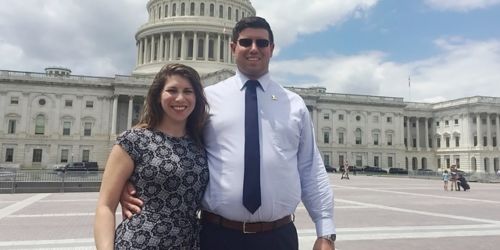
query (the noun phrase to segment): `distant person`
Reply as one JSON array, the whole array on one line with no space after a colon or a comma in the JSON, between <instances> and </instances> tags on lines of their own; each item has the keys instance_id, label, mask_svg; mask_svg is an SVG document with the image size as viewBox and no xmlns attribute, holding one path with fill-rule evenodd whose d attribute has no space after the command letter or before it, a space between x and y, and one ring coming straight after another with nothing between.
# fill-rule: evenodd
<instances>
[{"instance_id":1,"label":"distant person","mask_svg":"<svg viewBox=\"0 0 500 250\"><path fill-rule=\"evenodd\" d=\"M442 178L444 182L444 190L447 191L448 191L448 184L450 176L447 170L444 170L443 175L442 173Z\"/></svg>"},{"instance_id":2,"label":"distant person","mask_svg":"<svg viewBox=\"0 0 500 250\"><path fill-rule=\"evenodd\" d=\"M349 162L347 161L345 161L344 164L343 172L341 178L342 179L350 179L349 176Z\"/></svg>"},{"instance_id":3,"label":"distant person","mask_svg":"<svg viewBox=\"0 0 500 250\"><path fill-rule=\"evenodd\" d=\"M104 173L95 218L94 235L97 249L199 249L199 221L196 214L201 207L201 201L209 179L208 165L200 131L202 131L208 108L198 73L190 67L179 64L170 64L163 67L156 75L148 91L142 116L138 126L124 132L119 136L109 156ZM115 228L115 213L124 186L128 181L136 187L136 194L143 202L142 212L123 221Z\"/></svg>"},{"instance_id":4,"label":"distant person","mask_svg":"<svg viewBox=\"0 0 500 250\"><path fill-rule=\"evenodd\" d=\"M451 191L457 190L455 191L460 191L458 185L457 186L458 178L457 169L455 165L452 165L450 169L450 173Z\"/></svg>"},{"instance_id":5,"label":"distant person","mask_svg":"<svg viewBox=\"0 0 500 250\"><path fill-rule=\"evenodd\" d=\"M335 249L334 199L328 176L315 140L314 130L308 108L300 96L284 88L272 79L269 69L269 64L275 45L272 31L265 18L251 16L240 19L233 29L231 48L237 66L236 75L205 89L210 106L210 117L204 131L204 137L210 172L210 180L203 198L201 216L202 229L200 234L202 250L298 250L298 234L292 217L298 205L302 200L315 225L317 237L313 245L313 250L326 250ZM122 195L122 205L125 215L140 210L141 203L128 194L130 187Z\"/></svg>"}]
</instances>

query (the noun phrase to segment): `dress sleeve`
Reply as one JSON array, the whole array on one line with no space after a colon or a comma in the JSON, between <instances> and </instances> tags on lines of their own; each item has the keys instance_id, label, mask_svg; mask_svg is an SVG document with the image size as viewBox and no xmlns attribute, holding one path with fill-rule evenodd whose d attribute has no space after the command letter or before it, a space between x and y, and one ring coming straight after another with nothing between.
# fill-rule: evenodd
<instances>
[{"instance_id":1,"label":"dress sleeve","mask_svg":"<svg viewBox=\"0 0 500 250\"><path fill-rule=\"evenodd\" d=\"M137 163L140 158L140 155L138 151L138 146L137 146L141 137L138 132L139 131L131 130L127 130L118 136L115 144L121 146L130 156L134 162L135 163Z\"/></svg>"}]
</instances>

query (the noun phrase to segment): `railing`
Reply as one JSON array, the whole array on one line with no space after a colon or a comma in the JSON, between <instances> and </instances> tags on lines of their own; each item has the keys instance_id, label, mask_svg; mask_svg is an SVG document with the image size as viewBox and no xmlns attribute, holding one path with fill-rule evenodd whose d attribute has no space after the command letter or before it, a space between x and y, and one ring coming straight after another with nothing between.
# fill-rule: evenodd
<instances>
[{"instance_id":1,"label":"railing","mask_svg":"<svg viewBox=\"0 0 500 250\"><path fill-rule=\"evenodd\" d=\"M90 191L94 192L99 190L103 172L101 171L72 171L62 172L50 170L2 170L0 173L0 193L26 193L49 192L86 192Z\"/></svg>"}]
</instances>

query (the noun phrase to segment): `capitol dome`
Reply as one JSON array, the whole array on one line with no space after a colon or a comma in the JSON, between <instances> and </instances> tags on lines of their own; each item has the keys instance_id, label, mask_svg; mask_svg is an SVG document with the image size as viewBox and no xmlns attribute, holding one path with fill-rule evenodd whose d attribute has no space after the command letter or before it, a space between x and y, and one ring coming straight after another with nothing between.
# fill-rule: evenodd
<instances>
[{"instance_id":1,"label":"capitol dome","mask_svg":"<svg viewBox=\"0 0 500 250\"><path fill-rule=\"evenodd\" d=\"M238 20L247 16L255 16L256 13L249 0L192 0L188 1L170 0L149 0L147 7L149 15L148 22L140 26L135 36L137 48L137 54L136 67L132 74L138 76L150 76L156 74L165 63L180 63L188 65L194 68L202 75L206 75L223 70L229 70L234 71L235 65L231 53L230 46L232 29Z\"/></svg>"}]
</instances>

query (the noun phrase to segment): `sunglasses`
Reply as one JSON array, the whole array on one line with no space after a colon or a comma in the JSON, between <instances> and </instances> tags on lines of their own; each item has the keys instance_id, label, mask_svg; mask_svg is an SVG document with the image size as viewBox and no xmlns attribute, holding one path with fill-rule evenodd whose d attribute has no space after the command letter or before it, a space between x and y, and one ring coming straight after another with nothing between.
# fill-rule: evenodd
<instances>
[{"instance_id":1,"label":"sunglasses","mask_svg":"<svg viewBox=\"0 0 500 250\"><path fill-rule=\"evenodd\" d=\"M260 48L264 48L269 46L270 45L270 41L266 39L257 39L255 40L246 38L244 39L240 39L238 40L238 44L243 47L248 47L252 46L253 42L255 41L256 46Z\"/></svg>"}]
</instances>

